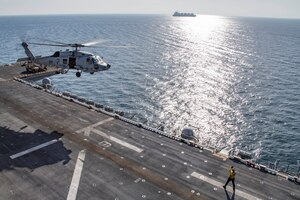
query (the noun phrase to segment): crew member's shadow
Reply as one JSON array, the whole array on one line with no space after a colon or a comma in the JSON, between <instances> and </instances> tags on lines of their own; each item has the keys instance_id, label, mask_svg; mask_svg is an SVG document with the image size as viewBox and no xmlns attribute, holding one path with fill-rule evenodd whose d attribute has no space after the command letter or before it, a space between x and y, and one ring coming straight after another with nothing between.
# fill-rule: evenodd
<instances>
[{"instance_id":1,"label":"crew member's shadow","mask_svg":"<svg viewBox=\"0 0 300 200\"><path fill-rule=\"evenodd\" d=\"M70 160L69 156L72 151L65 148L64 143L58 138L61 138L63 134L57 132L47 133L40 130L37 130L33 133L19 132L23 130L22 129L21 127L20 131L11 130L6 127L0 127L0 172L3 170L12 170L17 167L20 168L27 168L33 171L35 169L39 167L47 165L51 165L62 161L62 164L67 164ZM14 155L19 155L16 153L22 152L52 140L54 140L54 143L19 157L13 156ZM26 127L22 127L25 130Z\"/></svg>"},{"instance_id":2,"label":"crew member's shadow","mask_svg":"<svg viewBox=\"0 0 300 200\"><path fill-rule=\"evenodd\" d=\"M231 198L227 190L225 189L224 189L227 199L228 200L234 200L235 198L235 191L233 191L232 196L231 194Z\"/></svg>"}]
</instances>

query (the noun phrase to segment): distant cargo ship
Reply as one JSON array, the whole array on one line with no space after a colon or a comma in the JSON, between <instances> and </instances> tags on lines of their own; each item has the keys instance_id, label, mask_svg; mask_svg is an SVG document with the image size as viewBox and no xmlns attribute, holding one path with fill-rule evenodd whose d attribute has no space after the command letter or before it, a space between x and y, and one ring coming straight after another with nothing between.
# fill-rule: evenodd
<instances>
[{"instance_id":1,"label":"distant cargo ship","mask_svg":"<svg viewBox=\"0 0 300 200\"><path fill-rule=\"evenodd\" d=\"M178 17L195 17L197 16L193 13L181 13L176 11L173 15L173 16Z\"/></svg>"}]
</instances>

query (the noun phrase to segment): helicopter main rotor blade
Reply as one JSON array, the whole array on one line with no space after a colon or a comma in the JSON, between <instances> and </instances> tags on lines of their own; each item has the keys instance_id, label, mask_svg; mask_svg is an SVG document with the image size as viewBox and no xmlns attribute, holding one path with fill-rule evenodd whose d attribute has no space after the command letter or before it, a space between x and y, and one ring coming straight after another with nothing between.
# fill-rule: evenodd
<instances>
[{"instance_id":1,"label":"helicopter main rotor blade","mask_svg":"<svg viewBox=\"0 0 300 200\"><path fill-rule=\"evenodd\" d=\"M50 46L68 47L70 45L66 44L55 44L41 43L33 43L31 42L27 44L39 45Z\"/></svg>"},{"instance_id":2,"label":"helicopter main rotor blade","mask_svg":"<svg viewBox=\"0 0 300 200\"><path fill-rule=\"evenodd\" d=\"M133 48L137 46L127 45L116 45L118 46L112 45L101 45L99 46L94 44L102 43L106 40L99 39L94 41L82 44L78 43L73 43L75 44L69 43L71 44L64 43L48 40L50 42L50 41L53 42L54 43L40 43L34 42L28 42L28 44L38 45L49 46L66 47L72 47L77 49L82 47L97 48L106 48L104 47L113 48ZM55 43L59 43L57 44L52 44Z\"/></svg>"},{"instance_id":3,"label":"helicopter main rotor blade","mask_svg":"<svg viewBox=\"0 0 300 200\"><path fill-rule=\"evenodd\" d=\"M103 43L107 40L100 39L99 39L85 43L81 44L86 47L87 47L95 45L101 43Z\"/></svg>"},{"instance_id":4,"label":"helicopter main rotor blade","mask_svg":"<svg viewBox=\"0 0 300 200\"><path fill-rule=\"evenodd\" d=\"M127 45L122 45L118 46L110 45L104 45L102 46L88 46L86 47L95 48L102 48L106 47L111 48L134 48L137 46Z\"/></svg>"},{"instance_id":5,"label":"helicopter main rotor blade","mask_svg":"<svg viewBox=\"0 0 300 200\"><path fill-rule=\"evenodd\" d=\"M37 38L36 39L43 41L54 43L60 44L63 45L67 45L67 43L65 43L57 41L47 39Z\"/></svg>"}]
</instances>

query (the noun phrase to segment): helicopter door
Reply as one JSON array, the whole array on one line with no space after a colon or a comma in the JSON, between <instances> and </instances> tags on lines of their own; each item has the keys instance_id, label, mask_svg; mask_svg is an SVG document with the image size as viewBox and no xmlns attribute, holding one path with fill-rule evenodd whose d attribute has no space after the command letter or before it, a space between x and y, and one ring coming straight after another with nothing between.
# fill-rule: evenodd
<instances>
[{"instance_id":1,"label":"helicopter door","mask_svg":"<svg viewBox=\"0 0 300 200\"><path fill-rule=\"evenodd\" d=\"M75 68L76 62L76 58L72 57L69 57L69 68Z\"/></svg>"}]
</instances>

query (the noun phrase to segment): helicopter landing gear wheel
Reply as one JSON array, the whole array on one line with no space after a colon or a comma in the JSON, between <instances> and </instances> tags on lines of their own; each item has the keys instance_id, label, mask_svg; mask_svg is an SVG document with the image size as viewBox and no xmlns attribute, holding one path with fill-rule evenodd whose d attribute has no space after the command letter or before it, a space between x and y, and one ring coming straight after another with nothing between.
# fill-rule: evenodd
<instances>
[{"instance_id":1,"label":"helicopter landing gear wheel","mask_svg":"<svg viewBox=\"0 0 300 200\"><path fill-rule=\"evenodd\" d=\"M76 72L76 76L79 77L81 76L81 72L77 71L79 72Z\"/></svg>"},{"instance_id":2,"label":"helicopter landing gear wheel","mask_svg":"<svg viewBox=\"0 0 300 200\"><path fill-rule=\"evenodd\" d=\"M90 72L90 74L94 74L94 72Z\"/></svg>"}]
</instances>

